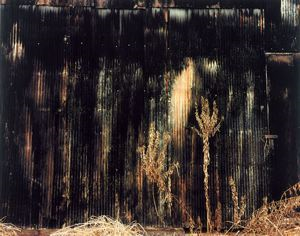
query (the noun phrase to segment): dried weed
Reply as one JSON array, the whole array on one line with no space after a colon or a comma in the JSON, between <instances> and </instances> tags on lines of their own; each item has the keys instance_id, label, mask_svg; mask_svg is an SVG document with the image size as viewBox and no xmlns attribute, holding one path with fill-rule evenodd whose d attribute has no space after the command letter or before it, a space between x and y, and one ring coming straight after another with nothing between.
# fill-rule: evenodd
<instances>
[{"instance_id":1,"label":"dried weed","mask_svg":"<svg viewBox=\"0 0 300 236\"><path fill-rule=\"evenodd\" d=\"M208 182L209 180L208 167L210 163L209 144L209 138L213 137L219 129L221 124L219 117L219 112L215 100L213 103L213 108L212 112L207 98L201 97L201 114L199 115L197 104L196 105L196 110L195 114L199 129L194 128L197 134L202 138L203 144L203 156L204 154L203 161L204 183L206 206L207 231L210 232L212 231L211 215L210 202L208 187L209 183Z\"/></svg>"},{"instance_id":2,"label":"dried weed","mask_svg":"<svg viewBox=\"0 0 300 236\"><path fill-rule=\"evenodd\" d=\"M90 220L85 223L76 224L68 227L63 228L51 234L50 236L104 236L102 235L109 236L114 236L118 235L123 236L140 236L145 234L145 230L140 224L133 222L128 225L123 224L119 221L106 216L101 216L97 217L91 217Z\"/></svg>"},{"instance_id":3,"label":"dried weed","mask_svg":"<svg viewBox=\"0 0 300 236\"><path fill-rule=\"evenodd\" d=\"M300 235L300 194L299 196L300 188L300 182L299 182L284 192L280 200L275 202L267 203L267 199L265 198L263 206L255 212L253 214L251 218L247 222L245 228L242 233L245 234L253 233L251 234L270 235Z\"/></svg>"},{"instance_id":4,"label":"dried weed","mask_svg":"<svg viewBox=\"0 0 300 236\"><path fill-rule=\"evenodd\" d=\"M151 123L149 130L148 137L148 144L142 146L138 148L138 152L140 156L141 160L142 168L149 182L158 187L159 192L163 198L163 202L170 206L172 202L171 182L171 177L176 169L178 174L179 163L175 162L167 164L168 163L167 156L168 145L170 144L171 140L170 135L166 132L163 133L162 138L160 133L155 129L154 123ZM153 199L157 215L163 222L162 218L158 212L153 192Z\"/></svg>"},{"instance_id":5,"label":"dried weed","mask_svg":"<svg viewBox=\"0 0 300 236\"><path fill-rule=\"evenodd\" d=\"M242 196L240 200L238 194L238 193L234 179L233 179L231 175L229 178L229 185L231 189L232 198L233 204L233 228L235 228L235 226L239 226L240 223L242 218L245 213L246 207L246 200L245 196Z\"/></svg>"}]
</instances>

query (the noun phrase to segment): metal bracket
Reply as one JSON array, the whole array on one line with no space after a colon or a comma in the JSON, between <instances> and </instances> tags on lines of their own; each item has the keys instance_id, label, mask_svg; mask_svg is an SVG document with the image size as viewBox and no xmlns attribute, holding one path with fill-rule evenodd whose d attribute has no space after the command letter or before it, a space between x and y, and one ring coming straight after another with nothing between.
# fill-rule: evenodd
<instances>
[{"instance_id":1,"label":"metal bracket","mask_svg":"<svg viewBox=\"0 0 300 236\"><path fill-rule=\"evenodd\" d=\"M274 135L268 134L269 135L265 135L265 139L277 139L278 137L278 135Z\"/></svg>"}]
</instances>

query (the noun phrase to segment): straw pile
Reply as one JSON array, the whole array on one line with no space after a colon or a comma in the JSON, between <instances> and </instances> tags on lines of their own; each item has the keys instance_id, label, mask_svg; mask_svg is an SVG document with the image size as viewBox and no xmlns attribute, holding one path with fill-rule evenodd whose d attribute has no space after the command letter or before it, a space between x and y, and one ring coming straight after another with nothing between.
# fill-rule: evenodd
<instances>
[{"instance_id":1,"label":"straw pile","mask_svg":"<svg viewBox=\"0 0 300 236\"><path fill-rule=\"evenodd\" d=\"M15 226L11 224L7 223L4 223L1 218L0 223L0 235L3 236L16 236L19 234L17 233L21 231L21 230Z\"/></svg>"},{"instance_id":2,"label":"straw pile","mask_svg":"<svg viewBox=\"0 0 300 236\"><path fill-rule=\"evenodd\" d=\"M249 234L249 233L263 235L300 235L300 182L293 186L284 193L279 201L268 203L265 201L264 205L258 210L256 211L247 223L245 228L242 233Z\"/></svg>"},{"instance_id":3,"label":"straw pile","mask_svg":"<svg viewBox=\"0 0 300 236\"><path fill-rule=\"evenodd\" d=\"M51 234L50 236L103 236L101 235L109 236L113 236L117 235L124 236L139 236L144 235L145 231L141 225L137 223L133 222L131 224L127 225L122 224L120 221L112 219L106 216L100 216L98 217L91 217L90 220L84 223L77 224L67 227L65 227Z\"/></svg>"}]
</instances>

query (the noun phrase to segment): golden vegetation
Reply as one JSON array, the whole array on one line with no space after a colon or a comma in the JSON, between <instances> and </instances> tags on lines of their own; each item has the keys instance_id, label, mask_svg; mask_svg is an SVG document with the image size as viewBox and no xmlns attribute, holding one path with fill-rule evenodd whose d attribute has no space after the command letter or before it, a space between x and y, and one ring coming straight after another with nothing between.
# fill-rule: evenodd
<instances>
[{"instance_id":1,"label":"golden vegetation","mask_svg":"<svg viewBox=\"0 0 300 236\"><path fill-rule=\"evenodd\" d=\"M19 231L20 233L21 231L22 230L12 224L8 223L4 223L2 218L0 221L0 235L3 236L17 236Z\"/></svg>"},{"instance_id":2,"label":"golden vegetation","mask_svg":"<svg viewBox=\"0 0 300 236\"><path fill-rule=\"evenodd\" d=\"M218 231L216 232L220 232L222 228L222 206L220 200L220 187L218 171L216 171L216 186L216 190L217 206L215 210L214 221L214 228Z\"/></svg>"},{"instance_id":3,"label":"golden vegetation","mask_svg":"<svg viewBox=\"0 0 300 236\"><path fill-rule=\"evenodd\" d=\"M170 177L174 172L175 170L179 168L179 163L177 162L172 163L167 166L167 150L171 140L169 134L165 132L162 138L160 132L156 131L153 122L150 126L148 138L148 143L147 147L144 145L138 148L139 153L141 158L142 167L148 180L152 183L157 185L159 192L163 194L165 198L164 198L166 202L170 202L172 200L172 196L170 187L168 183Z\"/></svg>"},{"instance_id":4,"label":"golden vegetation","mask_svg":"<svg viewBox=\"0 0 300 236\"><path fill-rule=\"evenodd\" d=\"M171 181L170 177L176 169L178 171L179 166L178 162L169 163L167 166L167 154L168 146L171 141L170 135L165 131L162 136L155 128L154 123L151 123L149 130L148 139L148 144L142 146L138 148L138 152L140 156L141 160L141 165L144 172L149 182L158 187L159 192L163 198L163 202L169 204L172 202ZM153 196L156 212L161 219L158 213L154 197Z\"/></svg>"},{"instance_id":5,"label":"golden vegetation","mask_svg":"<svg viewBox=\"0 0 300 236\"><path fill-rule=\"evenodd\" d=\"M240 200L239 198L236 186L234 179L230 176L229 179L229 185L231 189L231 192L233 204L233 228L238 225L240 224L242 218L245 213L246 207L246 200L245 196L242 196Z\"/></svg>"},{"instance_id":6,"label":"golden vegetation","mask_svg":"<svg viewBox=\"0 0 300 236\"><path fill-rule=\"evenodd\" d=\"M67 227L61 229L51 234L50 236L103 236L101 235L110 236L120 235L125 236L137 236L144 235L145 231L140 224L134 222L128 225L123 224L119 221L106 216L100 216L98 217L91 217L90 220L84 223L77 224Z\"/></svg>"},{"instance_id":7,"label":"golden vegetation","mask_svg":"<svg viewBox=\"0 0 300 236\"><path fill-rule=\"evenodd\" d=\"M255 212L254 212L252 216L246 223L245 230L244 228L243 233L247 234L272 235L300 235L300 214L299 210L300 206L300 182L299 182L284 192L280 200L275 202L267 203L266 197L262 207Z\"/></svg>"},{"instance_id":8,"label":"golden vegetation","mask_svg":"<svg viewBox=\"0 0 300 236\"><path fill-rule=\"evenodd\" d=\"M201 114L199 115L197 104L196 105L196 110L195 114L199 129L193 128L202 139L203 145L203 163L204 181L204 185L206 204L207 231L210 232L212 231L211 214L210 205L210 201L208 187L209 176L208 171L208 167L210 163L209 144L209 138L213 137L219 129L221 123L219 117L219 112L215 100L213 103L213 107L212 111L211 111L208 99L201 97Z\"/></svg>"}]
</instances>

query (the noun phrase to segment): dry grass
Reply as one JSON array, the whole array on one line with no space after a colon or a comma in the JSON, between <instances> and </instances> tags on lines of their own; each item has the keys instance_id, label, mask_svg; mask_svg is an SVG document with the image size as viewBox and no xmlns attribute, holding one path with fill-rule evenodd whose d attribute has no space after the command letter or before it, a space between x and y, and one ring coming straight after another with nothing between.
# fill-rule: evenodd
<instances>
[{"instance_id":1,"label":"dry grass","mask_svg":"<svg viewBox=\"0 0 300 236\"><path fill-rule=\"evenodd\" d=\"M222 228L222 205L220 201L220 183L218 171L216 171L216 176L215 180L216 190L217 206L215 210L214 219L214 227L217 232L220 232Z\"/></svg>"},{"instance_id":2,"label":"dry grass","mask_svg":"<svg viewBox=\"0 0 300 236\"><path fill-rule=\"evenodd\" d=\"M142 167L147 178L149 182L157 186L159 191L163 197L163 201L168 204L172 202L172 198L170 177L176 169L178 171L179 166L178 162L169 163L167 166L167 152L168 146L171 141L170 135L165 131L162 136L155 128L154 123L151 123L148 136L148 144L142 146L138 148L138 152L141 158Z\"/></svg>"},{"instance_id":3,"label":"dry grass","mask_svg":"<svg viewBox=\"0 0 300 236\"><path fill-rule=\"evenodd\" d=\"M204 185L206 204L207 231L210 232L212 231L211 215L210 204L210 200L208 190L208 179L209 181L208 167L210 163L209 144L209 138L213 137L219 129L221 123L219 119L219 112L215 100L213 103L213 108L212 112L207 98L201 97L201 112L200 117L196 103L196 110L195 114L198 125L199 126L199 130L195 128L194 129L197 133L202 139L203 143L203 163L204 181Z\"/></svg>"},{"instance_id":4,"label":"dry grass","mask_svg":"<svg viewBox=\"0 0 300 236\"><path fill-rule=\"evenodd\" d=\"M299 196L300 188L300 182L290 188L286 191L284 193L279 201L268 203L266 199L264 205L260 209L253 213L252 217L247 222L242 234L246 234L253 233L251 234L269 235L300 235L300 214L299 210L300 206L300 194Z\"/></svg>"},{"instance_id":5,"label":"dry grass","mask_svg":"<svg viewBox=\"0 0 300 236\"><path fill-rule=\"evenodd\" d=\"M234 179L230 176L229 179L229 183L231 190L232 199L233 203L233 226L239 225L241 221L242 216L245 214L246 206L246 200L245 196L242 196L240 200L238 194L238 193Z\"/></svg>"},{"instance_id":6,"label":"dry grass","mask_svg":"<svg viewBox=\"0 0 300 236\"><path fill-rule=\"evenodd\" d=\"M118 235L123 236L137 236L144 235L145 231L141 225L137 223L132 223L128 225L123 225L120 221L112 219L106 216L101 216L99 217L91 217L90 220L85 223L76 224L68 227L63 228L51 234L50 236L114 236Z\"/></svg>"},{"instance_id":7,"label":"dry grass","mask_svg":"<svg viewBox=\"0 0 300 236\"><path fill-rule=\"evenodd\" d=\"M12 224L6 223L3 222L3 219L1 219L0 222L0 235L3 236L17 236L19 231L20 233L21 231L22 230Z\"/></svg>"}]
</instances>

